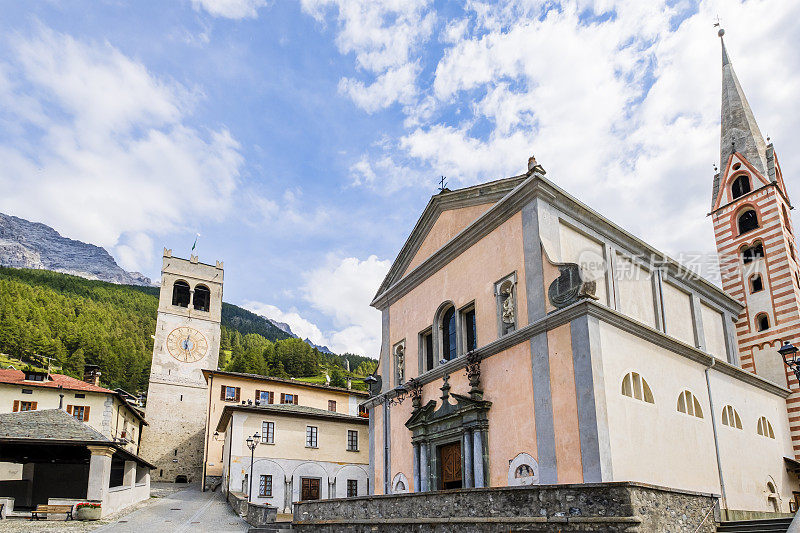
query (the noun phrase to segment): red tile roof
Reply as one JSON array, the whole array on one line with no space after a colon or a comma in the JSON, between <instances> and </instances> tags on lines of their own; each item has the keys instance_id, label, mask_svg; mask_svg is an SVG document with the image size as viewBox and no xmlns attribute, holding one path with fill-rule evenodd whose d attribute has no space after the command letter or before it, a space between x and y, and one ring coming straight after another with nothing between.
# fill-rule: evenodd
<instances>
[{"instance_id":1,"label":"red tile roof","mask_svg":"<svg viewBox=\"0 0 800 533\"><path fill-rule=\"evenodd\" d=\"M6 384L23 385L27 387L41 387L57 389L60 387L69 390L78 390L83 391L116 394L114 391L85 382L72 377L60 374L48 374L53 379L46 381L26 381L24 372L20 370L10 369L0 369L0 384Z\"/></svg>"}]
</instances>

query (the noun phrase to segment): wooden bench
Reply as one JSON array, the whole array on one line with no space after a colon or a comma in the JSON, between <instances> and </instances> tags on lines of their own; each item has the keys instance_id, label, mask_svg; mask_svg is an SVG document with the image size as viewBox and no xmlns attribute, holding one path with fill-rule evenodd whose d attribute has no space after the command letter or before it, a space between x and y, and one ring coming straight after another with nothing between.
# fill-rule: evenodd
<instances>
[{"instance_id":1,"label":"wooden bench","mask_svg":"<svg viewBox=\"0 0 800 533\"><path fill-rule=\"evenodd\" d=\"M66 514L67 520L72 519L72 505L49 505L39 504L31 514L31 520L43 518L47 519L49 514Z\"/></svg>"}]
</instances>

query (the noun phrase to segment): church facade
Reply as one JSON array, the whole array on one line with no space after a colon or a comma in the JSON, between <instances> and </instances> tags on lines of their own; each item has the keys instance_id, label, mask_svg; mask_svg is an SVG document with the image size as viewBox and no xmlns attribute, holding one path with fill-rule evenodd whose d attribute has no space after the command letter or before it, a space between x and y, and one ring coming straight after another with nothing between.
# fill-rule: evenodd
<instances>
[{"instance_id":1,"label":"church facade","mask_svg":"<svg viewBox=\"0 0 800 533\"><path fill-rule=\"evenodd\" d=\"M787 384L750 371L739 341L745 302L722 290L603 217L546 179L544 169L531 157L526 174L454 191L445 190L431 199L371 304L382 312L382 345L375 396L370 399L370 457L375 493L384 494L475 487L632 481L719 495L729 517L788 512L799 485L785 465L795 456L786 412Z\"/></svg>"}]
</instances>

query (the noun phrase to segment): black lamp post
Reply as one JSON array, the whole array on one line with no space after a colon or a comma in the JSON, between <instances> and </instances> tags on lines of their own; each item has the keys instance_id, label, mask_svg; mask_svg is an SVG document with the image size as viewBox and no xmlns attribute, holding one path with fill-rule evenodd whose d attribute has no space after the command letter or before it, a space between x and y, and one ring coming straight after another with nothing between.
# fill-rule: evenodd
<instances>
[{"instance_id":1,"label":"black lamp post","mask_svg":"<svg viewBox=\"0 0 800 533\"><path fill-rule=\"evenodd\" d=\"M250 478L249 482L248 497L248 503L250 503L251 499L253 479L253 473L254 451L259 443L260 437L257 431L253 436L246 439L246 446L250 449L251 453Z\"/></svg>"},{"instance_id":2,"label":"black lamp post","mask_svg":"<svg viewBox=\"0 0 800 533\"><path fill-rule=\"evenodd\" d=\"M785 364L792 370L799 381L800 381L800 362L798 359L798 348L793 345L788 341L785 341L782 347L778 351L782 356Z\"/></svg>"}]
</instances>

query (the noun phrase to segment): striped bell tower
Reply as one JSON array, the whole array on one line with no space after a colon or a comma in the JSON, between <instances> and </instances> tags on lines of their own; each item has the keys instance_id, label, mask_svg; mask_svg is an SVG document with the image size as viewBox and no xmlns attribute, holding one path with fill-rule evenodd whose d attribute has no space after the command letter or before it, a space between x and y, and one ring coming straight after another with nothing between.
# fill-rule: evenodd
<instances>
[{"instance_id":1,"label":"striped bell tower","mask_svg":"<svg viewBox=\"0 0 800 533\"><path fill-rule=\"evenodd\" d=\"M790 214L791 206L773 145L765 142L732 65L723 40L724 30L719 30L722 48L722 79L720 171L714 178L711 210L724 290L738 299L745 307L736 324L741 367L793 391L800 390L794 374L786 368L778 351L783 341L800 342L800 280L795 241ZM800 458L800 393L794 392L786 399L795 454Z\"/></svg>"}]
</instances>

